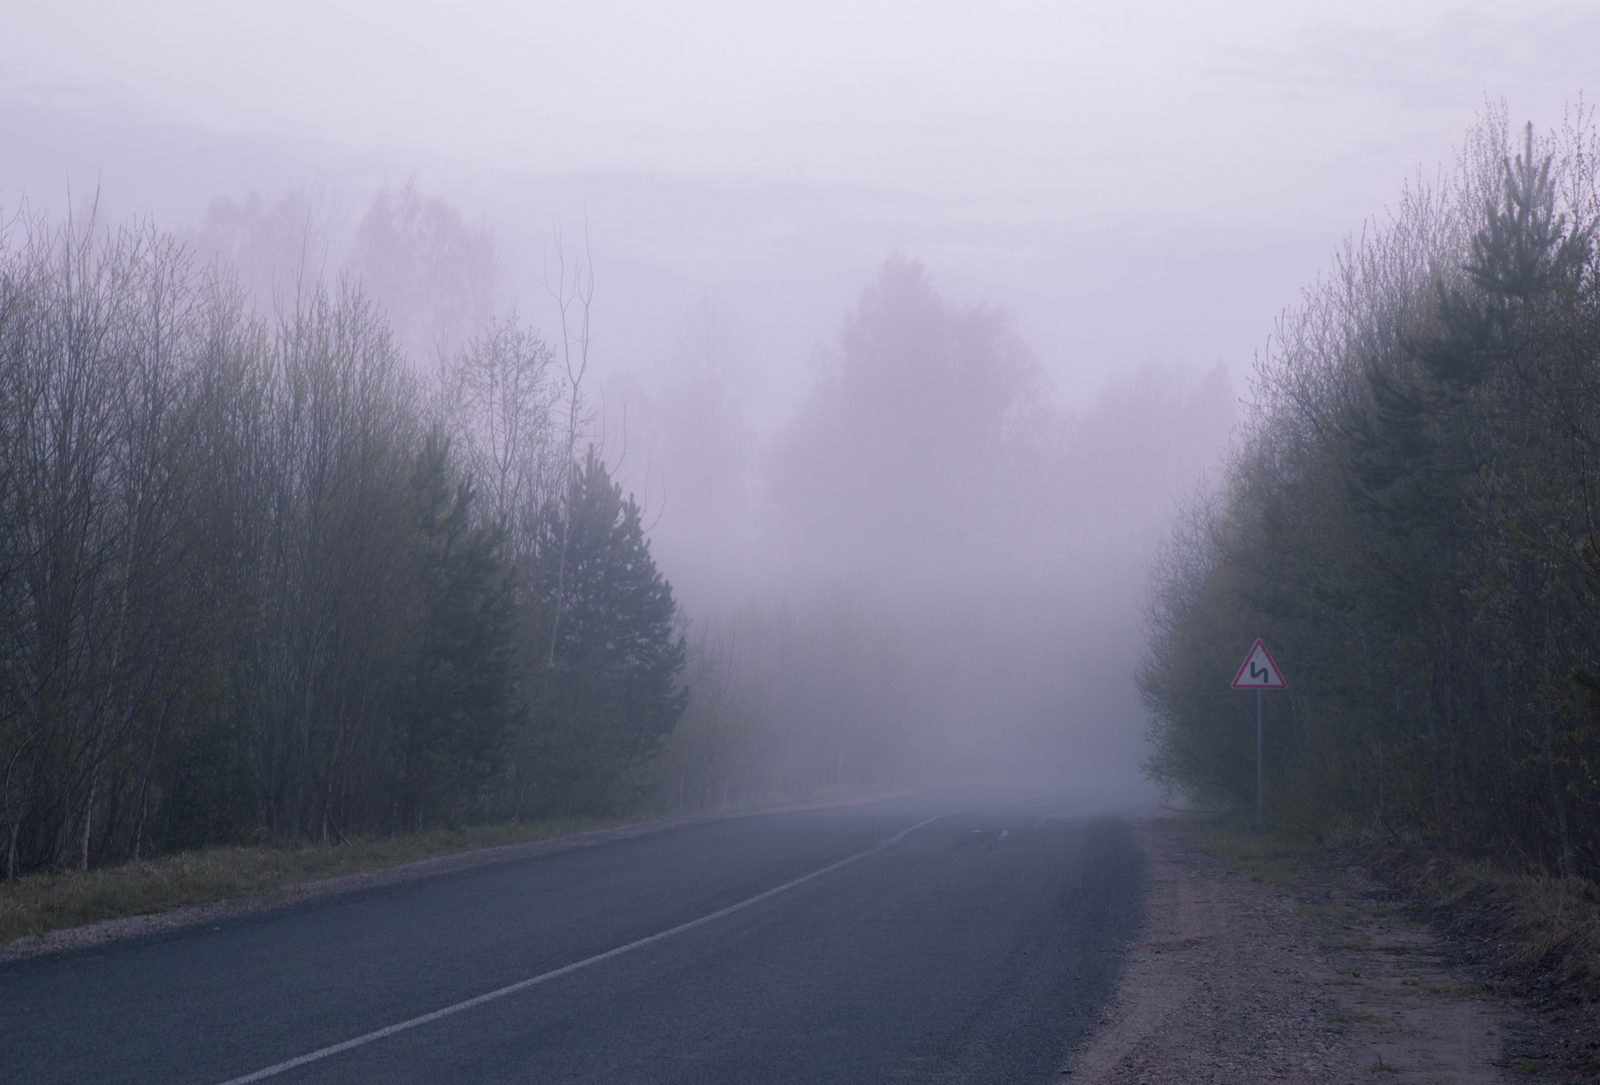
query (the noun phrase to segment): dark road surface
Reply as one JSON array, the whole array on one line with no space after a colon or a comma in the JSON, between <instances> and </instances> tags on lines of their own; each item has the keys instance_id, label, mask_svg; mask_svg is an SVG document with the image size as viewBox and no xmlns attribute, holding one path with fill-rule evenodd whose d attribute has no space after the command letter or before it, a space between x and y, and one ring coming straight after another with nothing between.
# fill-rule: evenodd
<instances>
[{"instance_id":1,"label":"dark road surface","mask_svg":"<svg viewBox=\"0 0 1600 1085\"><path fill-rule=\"evenodd\" d=\"M1112 989L1120 941L1133 937L1141 912L1141 860L1123 823L1096 814L1080 787L1028 799L956 790L852 807L721 820L312 902L202 928L0 965L0 1079L18 1082L136 1082L222 1085L646 940L644 944L464 1008L255 1079L277 1083L414 1082L765 1083L1060 1081L1061 1063Z\"/></svg>"}]
</instances>

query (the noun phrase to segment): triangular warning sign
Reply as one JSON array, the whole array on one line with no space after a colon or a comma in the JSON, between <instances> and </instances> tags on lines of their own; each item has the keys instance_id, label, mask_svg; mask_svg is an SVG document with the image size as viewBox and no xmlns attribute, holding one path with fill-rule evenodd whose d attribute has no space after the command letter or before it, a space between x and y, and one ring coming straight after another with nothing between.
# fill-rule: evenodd
<instances>
[{"instance_id":1,"label":"triangular warning sign","mask_svg":"<svg viewBox=\"0 0 1600 1085\"><path fill-rule=\"evenodd\" d=\"M1238 689L1287 689L1287 683L1261 640L1257 639L1232 683L1232 687Z\"/></svg>"}]
</instances>

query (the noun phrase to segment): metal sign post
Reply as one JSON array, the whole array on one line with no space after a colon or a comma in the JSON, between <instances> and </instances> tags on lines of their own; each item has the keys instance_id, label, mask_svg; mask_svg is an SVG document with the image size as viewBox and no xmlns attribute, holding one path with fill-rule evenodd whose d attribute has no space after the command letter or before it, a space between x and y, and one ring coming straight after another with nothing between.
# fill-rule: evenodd
<instances>
[{"instance_id":1,"label":"metal sign post","mask_svg":"<svg viewBox=\"0 0 1600 1085\"><path fill-rule=\"evenodd\" d=\"M1231 684L1234 689L1254 689L1257 693L1257 824L1261 825L1263 818L1263 755L1262 692L1269 689L1288 689L1287 683L1262 641L1258 637Z\"/></svg>"},{"instance_id":2,"label":"metal sign post","mask_svg":"<svg viewBox=\"0 0 1600 1085\"><path fill-rule=\"evenodd\" d=\"M1263 821L1263 756L1262 691L1257 689L1257 766L1258 802L1257 819L1258 827Z\"/></svg>"}]
</instances>

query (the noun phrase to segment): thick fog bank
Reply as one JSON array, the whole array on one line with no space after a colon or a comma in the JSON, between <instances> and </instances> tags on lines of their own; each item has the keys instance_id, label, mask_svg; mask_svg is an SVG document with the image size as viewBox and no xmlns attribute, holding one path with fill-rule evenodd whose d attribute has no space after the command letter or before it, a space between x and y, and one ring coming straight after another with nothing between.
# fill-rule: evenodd
<instances>
[{"instance_id":1,"label":"thick fog bank","mask_svg":"<svg viewBox=\"0 0 1600 1085\"><path fill-rule=\"evenodd\" d=\"M1071 413L1054 406L1044 370L1001 309L942 297L921 262L892 256L846 316L835 346L817 353L812 384L782 427L762 442L741 413L742 335L730 315L710 304L691 308L672 363L651 375L630 423L627 469L655 512L653 546L691 615L691 689L696 666L731 688L728 705L692 705L686 728L704 727L751 752L728 756L728 775L742 756L781 764L803 745L813 773L854 783L906 772L938 776L1111 771L1133 778L1142 751L1143 715L1133 691L1145 565L1167 525L1173 500L1219 452L1234 417L1234 396L1222 367L1198 379L1172 367L1150 367L1111 386L1088 408Z\"/></svg>"},{"instance_id":2,"label":"thick fog bank","mask_svg":"<svg viewBox=\"0 0 1600 1085\"><path fill-rule=\"evenodd\" d=\"M476 215L412 178L366 187L355 173L267 189L224 190L174 236L196 277L218 276L265 329L290 324L336 282L367 300L412 389L417 422L454 434L454 469L475 486L475 515L535 534L562 471L592 444L607 474L635 497L653 561L673 587L687 662L679 679L687 704L665 744L630 776L631 801L710 806L807 791L958 778L1119 779L1136 789L1146 720L1134 693L1144 572L1176 499L1219 454L1235 415L1228 371L1149 362L1187 320L1196 342L1222 347L1225 317L1198 315L1217 280L1166 315L1117 313L1116 302L1159 238L917 219L928 208L880 203L841 209L839 193L747 188L715 204L704 186L614 175L527 187L513 216L512 187L499 182L505 220ZM109 230L129 197L110 189L74 191L68 211L83 230ZM1198 227L1165 274L1182 274L1183 251L1225 253L1227 244ZM528 208L570 210L587 190L613 217L541 215ZM1023 329L1057 328L1042 349ZM1019 317L1004 290L1031 302Z\"/></svg>"},{"instance_id":3,"label":"thick fog bank","mask_svg":"<svg viewBox=\"0 0 1600 1085\"><path fill-rule=\"evenodd\" d=\"M834 341L839 320L888 254L899 251L923 259L940 288L956 298L1004 305L1051 380L1052 393L1068 406L1087 406L1105 384L1156 360L1197 367L1248 364L1293 285L1312 280L1349 227L1346 219L1303 214L1275 223L1252 217L1096 207L1056 216L1004 201L953 201L882 186L751 179L619 169L547 173L475 167L428 151L388 146L358 150L309 135L239 133L150 118L134 101L105 89L62 103L0 94L0 127L8 136L8 152L0 161L0 215L12 216L22 201L59 215L97 193L110 220L147 215L170 230L198 229L218 197L242 206L255 196L268 210L301 193L317 201L337 271L378 191L401 192L410 181L425 198L448 201L470 228L491 230L495 241L495 312L516 308L541 328L549 324L547 277L553 224L559 220L573 245L588 246L598 276L594 350L599 373L609 377L665 362L684 310L709 293L737 315L746 330L760 375L749 395L753 421L764 431L779 425L809 382L808 363L815 345Z\"/></svg>"}]
</instances>

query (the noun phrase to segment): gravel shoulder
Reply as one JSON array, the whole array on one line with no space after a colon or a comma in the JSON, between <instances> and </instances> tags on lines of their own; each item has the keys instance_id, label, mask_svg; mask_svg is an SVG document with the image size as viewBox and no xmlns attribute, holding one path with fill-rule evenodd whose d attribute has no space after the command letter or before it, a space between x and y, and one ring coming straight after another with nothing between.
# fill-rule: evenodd
<instances>
[{"instance_id":1,"label":"gravel shoulder","mask_svg":"<svg viewBox=\"0 0 1600 1085\"><path fill-rule=\"evenodd\" d=\"M1481 979L1453 961L1454 954L1439 936L1395 907L1385 892L1358 869L1310 865L1296 871L1291 889L1280 888L1196 850L1192 825L1145 815L1133 823L1147 858L1147 916L1141 937L1128 946L1117 991L1094 1029L1062 1070L1064 1081L1122 1083L1384 1082L1468 1085L1526 1080L1541 1067L1518 1057L1515 1049L1531 1029L1525 1013L1485 993Z\"/></svg>"}]
</instances>

